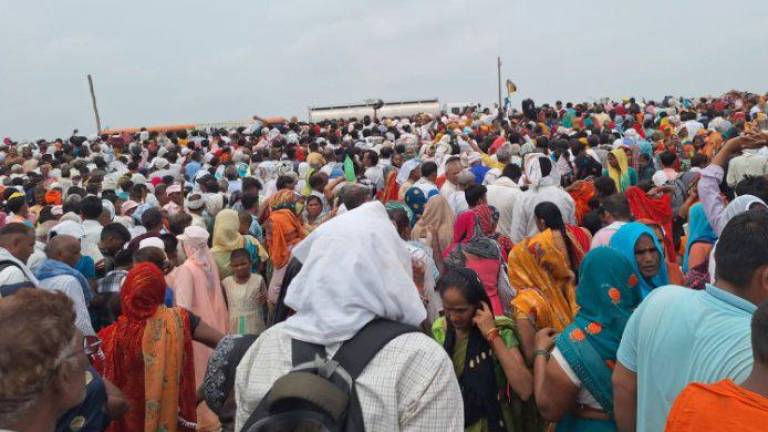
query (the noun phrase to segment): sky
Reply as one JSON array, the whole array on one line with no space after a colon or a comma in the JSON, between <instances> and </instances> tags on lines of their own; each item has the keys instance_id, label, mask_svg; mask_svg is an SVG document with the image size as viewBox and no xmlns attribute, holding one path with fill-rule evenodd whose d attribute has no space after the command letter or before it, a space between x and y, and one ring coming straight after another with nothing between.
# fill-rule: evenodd
<instances>
[{"instance_id":1,"label":"sky","mask_svg":"<svg viewBox=\"0 0 768 432\"><path fill-rule=\"evenodd\" d=\"M92 74L103 127L136 127L160 124L207 122L244 119L256 114L307 117L307 107L360 102L373 98L393 101L418 98L439 98L440 102L478 102L489 105L497 99L496 56L502 57L502 78L514 81L519 89L512 102L517 105L527 96L540 103L558 100L586 101L604 97L646 97L716 95L734 88L764 93L768 88L765 75L768 70L768 0L732 1L727 8L721 0L572 1L468 0L228 0L224 1L0 0L0 136L27 139L66 137L76 128L88 135L96 130L86 76Z\"/></svg>"}]
</instances>

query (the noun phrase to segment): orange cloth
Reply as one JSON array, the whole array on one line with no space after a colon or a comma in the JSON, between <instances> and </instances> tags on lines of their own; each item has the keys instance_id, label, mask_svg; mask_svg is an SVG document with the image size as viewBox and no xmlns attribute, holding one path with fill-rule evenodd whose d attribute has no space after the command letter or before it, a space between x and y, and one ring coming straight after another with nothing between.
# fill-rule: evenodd
<instances>
[{"instance_id":1,"label":"orange cloth","mask_svg":"<svg viewBox=\"0 0 768 432\"><path fill-rule=\"evenodd\" d=\"M509 278L511 286L517 290L517 295L511 302L514 309L514 319L532 319L537 330L547 327L553 327L558 333L571 323L577 311L574 274L571 270L568 258L557 246L552 230L548 229L519 243L514 247L509 255Z\"/></svg>"},{"instance_id":2,"label":"orange cloth","mask_svg":"<svg viewBox=\"0 0 768 432\"><path fill-rule=\"evenodd\" d=\"M765 431L768 426L768 398L740 387L728 379L712 384L691 383L677 397L669 414L665 430L670 432L730 431L749 432Z\"/></svg>"},{"instance_id":3,"label":"orange cloth","mask_svg":"<svg viewBox=\"0 0 768 432\"><path fill-rule=\"evenodd\" d=\"M592 182L586 181L581 182L577 182L569 189L569 193L575 202L576 208L576 217L579 224L581 224L585 215L590 211L589 202L595 195L596 191Z\"/></svg>"},{"instance_id":4,"label":"orange cloth","mask_svg":"<svg viewBox=\"0 0 768 432\"><path fill-rule=\"evenodd\" d=\"M271 235L268 241L269 248L269 252L274 268L278 269L287 265L291 255L290 248L302 240L306 236L306 232L299 218L289 209L281 209L272 212L269 217L271 224Z\"/></svg>"},{"instance_id":5,"label":"orange cloth","mask_svg":"<svg viewBox=\"0 0 768 432\"><path fill-rule=\"evenodd\" d=\"M721 133L714 131L705 138L705 145L703 149L703 153L711 160L715 155L719 151L723 144L723 138Z\"/></svg>"},{"instance_id":6,"label":"orange cloth","mask_svg":"<svg viewBox=\"0 0 768 432\"><path fill-rule=\"evenodd\" d=\"M684 276L681 269L677 264L666 262L667 267L669 284L684 286Z\"/></svg>"},{"instance_id":7,"label":"orange cloth","mask_svg":"<svg viewBox=\"0 0 768 432\"><path fill-rule=\"evenodd\" d=\"M45 203L52 205L62 205L62 194L59 190L55 189L50 189L45 194Z\"/></svg>"}]
</instances>

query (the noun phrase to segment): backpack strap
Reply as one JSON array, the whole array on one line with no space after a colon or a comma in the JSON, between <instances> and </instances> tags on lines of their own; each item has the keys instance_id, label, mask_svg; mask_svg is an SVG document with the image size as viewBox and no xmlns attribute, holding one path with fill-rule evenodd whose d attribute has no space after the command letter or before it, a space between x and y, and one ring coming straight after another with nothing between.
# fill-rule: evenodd
<instances>
[{"instance_id":1,"label":"backpack strap","mask_svg":"<svg viewBox=\"0 0 768 432\"><path fill-rule=\"evenodd\" d=\"M302 341L295 339L291 339L292 349L292 363L293 367L309 362L314 361L317 354L322 358L326 358L326 354L324 346Z\"/></svg>"},{"instance_id":2,"label":"backpack strap","mask_svg":"<svg viewBox=\"0 0 768 432\"><path fill-rule=\"evenodd\" d=\"M351 339L345 342L333 358L349 373L353 380L356 380L375 355L388 343L393 339L403 334L420 331L418 328L404 324L384 319L375 319L367 324Z\"/></svg>"},{"instance_id":3,"label":"backpack strap","mask_svg":"<svg viewBox=\"0 0 768 432\"><path fill-rule=\"evenodd\" d=\"M334 358L351 376L353 382L344 432L351 432L365 431L365 427L361 407L354 382L380 350L393 339L403 334L413 332L420 332L417 328L385 319L375 319L367 324L351 339L343 344Z\"/></svg>"},{"instance_id":4,"label":"backpack strap","mask_svg":"<svg viewBox=\"0 0 768 432\"><path fill-rule=\"evenodd\" d=\"M7 284L0 286L0 298L9 296L13 294L20 289L26 287L33 287L32 283L26 280L21 283ZM18 265L18 264L10 260L0 260L0 272L4 271L7 267L15 267L20 269L24 273L22 269ZM26 274L23 276L26 278Z\"/></svg>"}]
</instances>

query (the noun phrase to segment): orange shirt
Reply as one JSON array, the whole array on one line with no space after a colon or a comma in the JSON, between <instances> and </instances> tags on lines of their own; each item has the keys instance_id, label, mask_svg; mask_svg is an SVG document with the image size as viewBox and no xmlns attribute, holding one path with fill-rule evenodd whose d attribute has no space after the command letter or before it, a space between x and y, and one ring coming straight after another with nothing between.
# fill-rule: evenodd
<instances>
[{"instance_id":1,"label":"orange shirt","mask_svg":"<svg viewBox=\"0 0 768 432\"><path fill-rule=\"evenodd\" d=\"M667 419L666 432L734 431L744 432L759 431L765 431L768 426L768 398L745 389L736 385L731 380L725 380L712 384L691 383L677 397Z\"/></svg>"}]
</instances>

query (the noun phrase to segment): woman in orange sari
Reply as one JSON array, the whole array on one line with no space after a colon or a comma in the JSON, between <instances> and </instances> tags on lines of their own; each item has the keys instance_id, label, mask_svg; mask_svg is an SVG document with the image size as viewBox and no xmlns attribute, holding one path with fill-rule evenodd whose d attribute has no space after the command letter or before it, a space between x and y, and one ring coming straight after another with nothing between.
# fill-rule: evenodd
<instances>
[{"instance_id":1,"label":"woman in orange sari","mask_svg":"<svg viewBox=\"0 0 768 432\"><path fill-rule=\"evenodd\" d=\"M279 295L279 291L286 268L291 257L291 249L308 235L301 220L297 215L295 197L291 190L288 194L281 192L272 198L271 211L266 224L266 241L272 266L272 273L268 289L268 300L270 305L275 305Z\"/></svg>"},{"instance_id":2,"label":"woman in orange sari","mask_svg":"<svg viewBox=\"0 0 768 432\"><path fill-rule=\"evenodd\" d=\"M566 189L574 200L576 206L576 210L575 212L578 224L581 224L585 215L591 210L589 203L597 194L596 190L592 181L580 180L575 182Z\"/></svg>"},{"instance_id":3,"label":"woman in orange sari","mask_svg":"<svg viewBox=\"0 0 768 432\"><path fill-rule=\"evenodd\" d=\"M560 332L571 323L578 309L576 302L575 287L575 277L570 265L568 255L558 246L554 230L548 228L542 232L526 239L515 245L509 256L508 263L509 280L512 287L518 291L511 303L513 307L513 316L516 320L522 341L521 348L528 364L533 364L534 340L536 332L544 328L550 327Z\"/></svg>"},{"instance_id":4,"label":"woman in orange sari","mask_svg":"<svg viewBox=\"0 0 768 432\"><path fill-rule=\"evenodd\" d=\"M120 293L122 314L117 321L99 332L105 359L95 365L103 377L115 384L125 395L131 407L122 419L113 422L108 430L115 432L156 431L194 431L196 419L196 394L192 345L193 338L214 347L222 336L186 310L178 307L168 308L163 305L166 285L163 273L155 264L144 262L135 265L126 277Z\"/></svg>"}]
</instances>

